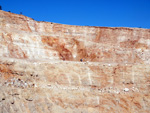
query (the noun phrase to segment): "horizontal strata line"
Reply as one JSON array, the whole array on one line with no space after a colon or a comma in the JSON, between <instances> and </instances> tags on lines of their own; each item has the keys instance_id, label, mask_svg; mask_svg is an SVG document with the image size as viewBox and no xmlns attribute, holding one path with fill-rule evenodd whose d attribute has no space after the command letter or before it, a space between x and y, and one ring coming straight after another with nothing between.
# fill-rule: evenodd
<instances>
[{"instance_id":1,"label":"horizontal strata line","mask_svg":"<svg viewBox=\"0 0 150 113\"><path fill-rule=\"evenodd\" d=\"M110 89L109 90L110 87L106 87L102 88L98 87L94 88L90 86L86 85L88 86L82 86L84 85L78 86L68 86L58 85L54 85L50 84L50 85L45 86L47 85L41 85L34 87L37 88L35 87L41 88L54 90L58 89L63 90L73 90L86 91L91 92L91 90L93 90L97 92L98 93L111 93L109 92L118 94L121 93L125 93L124 88L127 88L125 87L124 87L121 89L117 87L113 87ZM141 92L139 88L134 86L134 88L129 88L129 91L125 92L127 93L131 93L136 92L140 93L144 92L142 90Z\"/></svg>"},{"instance_id":2,"label":"horizontal strata line","mask_svg":"<svg viewBox=\"0 0 150 113\"><path fill-rule=\"evenodd\" d=\"M56 85L50 85L52 86L47 85L49 86L43 85L41 85L37 86L37 85L33 87L32 86L33 90L37 88L51 90L59 90L57 89L61 90L76 91L82 91L86 92L84 91L89 92L94 91L96 93L101 93L103 94L108 93L119 94L134 93L142 93L145 91L138 89L136 86L133 90L133 88L129 88L128 87L129 91L124 91L124 88L120 89L116 87L111 89L107 88L92 88L91 86L87 87L89 86L68 86L58 85L60 86ZM28 90L29 89L31 89L31 87L29 88L27 87L23 87ZM14 87L12 88L18 88L16 87L18 86ZM1 88L2 86L2 85L0 86Z\"/></svg>"},{"instance_id":3,"label":"horizontal strata line","mask_svg":"<svg viewBox=\"0 0 150 113\"><path fill-rule=\"evenodd\" d=\"M112 46L112 43L102 44L104 43L99 43L87 40L86 41L86 37L85 36L85 40L81 39L77 39L78 40L86 43L90 43L94 45L97 45L99 47L103 46L103 47L107 48L105 47L111 48L120 48L120 47L119 44L116 46ZM59 39L60 38L65 39L65 37L60 35L55 37L56 36L52 36L52 34L50 33L46 33L42 34L37 32L32 32L30 33L31 35L34 34L37 36L42 36L40 35L49 36L54 37ZM127 50L125 49L132 50L137 50L135 48L121 47L121 48ZM74 37L68 37L71 39L76 39ZM27 32L22 33L24 34L24 33L29 35L29 33ZM5 31L6 32L9 30ZM109 46L107 45L110 44ZM16 31L18 30L14 30ZM21 32L20 34L22 34ZM12 31L11 30L11 32L12 32ZM17 33L18 33L19 32L17 32ZM52 31L52 33L53 33L53 32ZM84 36L83 35L83 37L84 37ZM119 46L119 47L118 47L118 46Z\"/></svg>"},{"instance_id":4,"label":"horizontal strata line","mask_svg":"<svg viewBox=\"0 0 150 113\"><path fill-rule=\"evenodd\" d=\"M13 45L15 45L28 48L28 46L30 50L31 48L43 50L55 49L52 47L48 46L44 46L40 44L39 46L41 47L35 46L30 46L34 44L28 43L26 44L17 42L13 42L13 43ZM7 44L11 43L12 43L12 42L8 41L5 42L10 42ZM0 43L3 43L2 40ZM36 46L36 43L35 44ZM46 47L46 48L45 49L45 47Z\"/></svg>"},{"instance_id":5,"label":"horizontal strata line","mask_svg":"<svg viewBox=\"0 0 150 113\"><path fill-rule=\"evenodd\" d=\"M76 64L82 64L86 65L84 64L91 65L109 65L107 66L120 65L126 66L131 65L129 66L134 65L150 65L150 63L144 63L146 64L140 63L117 63L107 62L109 63L105 62L87 62L89 61L85 62L75 61L70 61L56 60L50 60L44 59L46 60L42 59L44 60L38 59L40 60L36 59L21 59L6 57L0 57L0 61L3 62L4 62L4 60L7 62L19 62L20 60L21 64L23 60L24 61L28 63L28 62L31 63L35 63L33 64L37 63L41 64L46 63L51 63L49 64L53 63L51 64L57 63L61 64L59 63L71 64L69 63Z\"/></svg>"},{"instance_id":6,"label":"horizontal strata line","mask_svg":"<svg viewBox=\"0 0 150 113\"><path fill-rule=\"evenodd\" d=\"M53 49L53 47L47 45L43 46L43 45L39 43L39 45L36 44L38 43L22 43L13 41L13 44L16 45L26 47L39 48L41 50L46 50ZM133 49L129 48L130 49L126 48L122 48L114 46L100 45L100 43L97 47L97 49L103 50L103 51L111 49L116 49L113 51L117 51L122 52L120 51L125 52L135 52L138 50L134 48ZM2 42L6 43L4 42L12 43L12 41L1 41L0 39L0 43L4 43ZM143 51L145 52L150 52L150 49L146 49L146 50ZM87 47L85 44L85 49ZM40 48L37 46L42 46ZM84 41L83 39L82 41ZM118 49L120 50L117 50Z\"/></svg>"}]
</instances>

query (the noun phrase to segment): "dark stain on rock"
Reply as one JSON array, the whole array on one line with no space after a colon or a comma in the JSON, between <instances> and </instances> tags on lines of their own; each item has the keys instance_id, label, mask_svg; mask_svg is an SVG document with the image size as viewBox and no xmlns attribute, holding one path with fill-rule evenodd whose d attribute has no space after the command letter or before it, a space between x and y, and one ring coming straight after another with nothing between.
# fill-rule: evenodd
<instances>
[{"instance_id":1,"label":"dark stain on rock","mask_svg":"<svg viewBox=\"0 0 150 113\"><path fill-rule=\"evenodd\" d=\"M59 54L59 58L62 60L72 60L73 59L71 51L65 47L65 44L60 41L60 39L48 36L42 36L42 41L43 43L47 43L49 46L53 47L53 49L57 51Z\"/></svg>"}]
</instances>

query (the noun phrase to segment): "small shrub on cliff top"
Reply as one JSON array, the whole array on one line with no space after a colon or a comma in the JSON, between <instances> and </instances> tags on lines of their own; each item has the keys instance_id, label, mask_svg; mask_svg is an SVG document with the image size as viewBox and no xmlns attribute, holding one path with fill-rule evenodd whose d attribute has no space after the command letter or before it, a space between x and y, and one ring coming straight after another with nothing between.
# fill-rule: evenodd
<instances>
[{"instance_id":1,"label":"small shrub on cliff top","mask_svg":"<svg viewBox=\"0 0 150 113\"><path fill-rule=\"evenodd\" d=\"M2 10L2 6L0 6L0 10Z\"/></svg>"}]
</instances>

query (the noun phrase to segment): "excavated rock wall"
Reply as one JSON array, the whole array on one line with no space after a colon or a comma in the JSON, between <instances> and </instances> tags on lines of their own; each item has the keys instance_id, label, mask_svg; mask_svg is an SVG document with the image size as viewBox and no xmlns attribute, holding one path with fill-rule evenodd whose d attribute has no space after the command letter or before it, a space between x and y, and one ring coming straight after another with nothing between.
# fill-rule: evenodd
<instances>
[{"instance_id":1,"label":"excavated rock wall","mask_svg":"<svg viewBox=\"0 0 150 113\"><path fill-rule=\"evenodd\" d=\"M47 22L39 22L25 16L6 12L0 10L0 91L0 113L22 113L20 112L28 113L139 113L150 113L150 29L132 28L94 27L65 25Z\"/></svg>"}]
</instances>

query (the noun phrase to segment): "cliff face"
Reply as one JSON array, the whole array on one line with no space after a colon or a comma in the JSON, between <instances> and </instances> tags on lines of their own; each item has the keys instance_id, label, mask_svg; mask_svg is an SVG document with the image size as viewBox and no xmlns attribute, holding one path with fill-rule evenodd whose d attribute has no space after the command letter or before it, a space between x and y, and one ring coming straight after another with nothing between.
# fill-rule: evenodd
<instances>
[{"instance_id":1,"label":"cliff face","mask_svg":"<svg viewBox=\"0 0 150 113\"><path fill-rule=\"evenodd\" d=\"M27 17L2 11L0 11L0 91L0 112L18 112L37 113L41 112L46 113L109 113L134 113L138 112L149 113L150 111L150 35L150 29L130 28L117 28L97 27L75 26L44 22L39 22Z\"/></svg>"}]
</instances>

